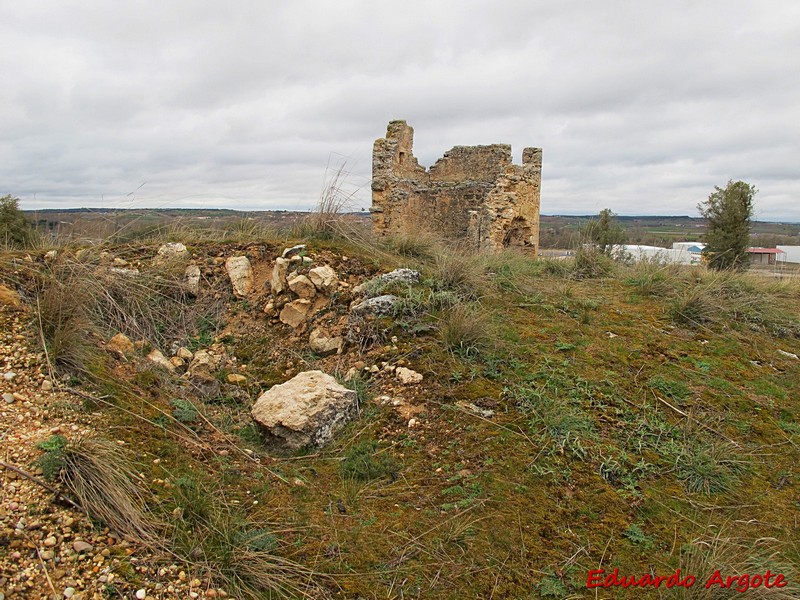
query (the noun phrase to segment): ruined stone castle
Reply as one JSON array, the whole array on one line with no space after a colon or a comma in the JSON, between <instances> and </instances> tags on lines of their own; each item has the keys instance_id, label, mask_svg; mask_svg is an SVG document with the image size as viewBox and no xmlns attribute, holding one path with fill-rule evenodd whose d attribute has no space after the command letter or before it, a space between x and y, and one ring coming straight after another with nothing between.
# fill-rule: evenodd
<instances>
[{"instance_id":1,"label":"ruined stone castle","mask_svg":"<svg viewBox=\"0 0 800 600\"><path fill-rule=\"evenodd\" d=\"M449 239L462 241L477 249L499 249L511 246L521 247L534 253L538 252L541 167L541 148L524 148L521 165L513 165L510 144L496 144L485 146L455 146L428 169L420 165L412 153L413 129L404 121L397 120L389 122L386 137L375 140L373 153L372 202L371 211L374 231L380 235L426 231L438 233Z\"/></svg>"}]
</instances>

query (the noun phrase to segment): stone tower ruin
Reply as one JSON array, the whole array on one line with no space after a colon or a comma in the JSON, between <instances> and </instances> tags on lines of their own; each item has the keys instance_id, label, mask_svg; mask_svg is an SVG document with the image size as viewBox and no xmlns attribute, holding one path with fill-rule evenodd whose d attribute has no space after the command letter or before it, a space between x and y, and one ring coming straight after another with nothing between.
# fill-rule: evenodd
<instances>
[{"instance_id":1,"label":"stone tower ruin","mask_svg":"<svg viewBox=\"0 0 800 600\"><path fill-rule=\"evenodd\" d=\"M535 254L538 250L539 229L541 163L541 148L524 148L521 165L513 165L510 144L496 144L485 146L455 146L428 169L420 165L412 153L413 129L404 121L396 120L389 123L386 136L375 141L373 150L372 201L371 212L374 231L381 235L413 232L423 230L439 233L449 239L465 242L474 248L496 250L511 246L523 248Z\"/></svg>"}]
</instances>

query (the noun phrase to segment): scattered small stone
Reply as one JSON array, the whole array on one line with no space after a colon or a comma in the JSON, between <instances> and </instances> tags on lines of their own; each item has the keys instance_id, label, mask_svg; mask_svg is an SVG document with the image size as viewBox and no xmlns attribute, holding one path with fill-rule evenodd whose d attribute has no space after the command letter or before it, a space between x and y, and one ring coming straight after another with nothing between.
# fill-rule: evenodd
<instances>
[{"instance_id":1,"label":"scattered small stone","mask_svg":"<svg viewBox=\"0 0 800 600\"><path fill-rule=\"evenodd\" d=\"M253 273L251 264L249 260L246 256L234 256L228 258L225 263L225 267L231 282L233 289L235 295L239 297L247 296L252 290L253 286Z\"/></svg>"},{"instance_id":2,"label":"scattered small stone","mask_svg":"<svg viewBox=\"0 0 800 600\"><path fill-rule=\"evenodd\" d=\"M337 290L339 283L335 270L329 266L326 265L310 269L308 277L319 292L328 296L332 295Z\"/></svg>"},{"instance_id":3,"label":"scattered small stone","mask_svg":"<svg viewBox=\"0 0 800 600\"><path fill-rule=\"evenodd\" d=\"M354 293L361 293L370 289L377 289L379 284L385 285L398 282L408 284L418 283L421 277L419 271L406 268L399 268L387 273L375 277L353 289Z\"/></svg>"},{"instance_id":4,"label":"scattered small stone","mask_svg":"<svg viewBox=\"0 0 800 600\"><path fill-rule=\"evenodd\" d=\"M287 276L289 261L283 258L277 258L273 270L270 284L273 295L277 296L288 288Z\"/></svg>"},{"instance_id":5,"label":"scattered small stone","mask_svg":"<svg viewBox=\"0 0 800 600\"><path fill-rule=\"evenodd\" d=\"M792 353L779 349L778 349L777 353L788 358L792 358L796 360L800 359L797 354Z\"/></svg>"},{"instance_id":6,"label":"scattered small stone","mask_svg":"<svg viewBox=\"0 0 800 600\"><path fill-rule=\"evenodd\" d=\"M417 426L419 424L418 423L417 419L413 418L410 418L408 422L408 428L413 428Z\"/></svg>"},{"instance_id":7,"label":"scattered small stone","mask_svg":"<svg viewBox=\"0 0 800 600\"><path fill-rule=\"evenodd\" d=\"M316 288L310 279L304 275L298 275L288 280L288 285L291 291L301 298L313 299L316 294Z\"/></svg>"},{"instance_id":8,"label":"scattered small stone","mask_svg":"<svg viewBox=\"0 0 800 600\"><path fill-rule=\"evenodd\" d=\"M74 542L72 546L74 551L78 553L89 552L93 550L93 545L87 542L80 540Z\"/></svg>"},{"instance_id":9,"label":"scattered small stone","mask_svg":"<svg viewBox=\"0 0 800 600\"><path fill-rule=\"evenodd\" d=\"M48 379L44 379L41 384L41 387L42 391L47 392L52 391L54 386L52 382Z\"/></svg>"},{"instance_id":10,"label":"scattered small stone","mask_svg":"<svg viewBox=\"0 0 800 600\"><path fill-rule=\"evenodd\" d=\"M226 378L229 384L239 384L244 383L248 380L244 375L233 373L229 373Z\"/></svg>"},{"instance_id":11,"label":"scattered small stone","mask_svg":"<svg viewBox=\"0 0 800 600\"><path fill-rule=\"evenodd\" d=\"M63 596L66 598L70 598L74 595L76 591L75 588L71 587L66 587L63 592Z\"/></svg>"},{"instance_id":12,"label":"scattered small stone","mask_svg":"<svg viewBox=\"0 0 800 600\"><path fill-rule=\"evenodd\" d=\"M156 255L162 259L169 259L180 258L188 255L189 253L187 248L183 243L177 242L171 242L160 245Z\"/></svg>"},{"instance_id":13,"label":"scattered small stone","mask_svg":"<svg viewBox=\"0 0 800 600\"><path fill-rule=\"evenodd\" d=\"M395 370L395 374L402 384L408 385L420 383L423 379L423 375L411 369L403 367L397 367Z\"/></svg>"},{"instance_id":14,"label":"scattered small stone","mask_svg":"<svg viewBox=\"0 0 800 600\"><path fill-rule=\"evenodd\" d=\"M332 354L341 353L344 343L344 339L340 336L328 337L322 329L314 329L311 333L309 339L309 347L316 353L322 356L326 356Z\"/></svg>"},{"instance_id":15,"label":"scattered small stone","mask_svg":"<svg viewBox=\"0 0 800 600\"><path fill-rule=\"evenodd\" d=\"M306 244L300 244L289 248L284 249L281 256L282 258L286 259L290 258L299 254L306 249Z\"/></svg>"},{"instance_id":16,"label":"scattered small stone","mask_svg":"<svg viewBox=\"0 0 800 600\"><path fill-rule=\"evenodd\" d=\"M193 359L194 355L188 348L184 347L180 347L177 351L176 356L185 360L191 361Z\"/></svg>"},{"instance_id":17,"label":"scattered small stone","mask_svg":"<svg viewBox=\"0 0 800 600\"><path fill-rule=\"evenodd\" d=\"M5 372L3 376L6 381L10 381L12 380L16 377L16 373L14 372L8 371L10 372Z\"/></svg>"},{"instance_id":18,"label":"scattered small stone","mask_svg":"<svg viewBox=\"0 0 800 600\"><path fill-rule=\"evenodd\" d=\"M199 266L195 265L188 265L185 270L184 277L184 287L187 293L193 296L198 296L200 289L201 272Z\"/></svg>"},{"instance_id":19,"label":"scattered small stone","mask_svg":"<svg viewBox=\"0 0 800 600\"><path fill-rule=\"evenodd\" d=\"M281 311L280 316L280 321L296 329L305 322L306 318L312 307L311 302L307 299L301 298L286 304Z\"/></svg>"},{"instance_id":20,"label":"scattered small stone","mask_svg":"<svg viewBox=\"0 0 800 600\"><path fill-rule=\"evenodd\" d=\"M159 349L154 349L147 355L147 359L171 372L175 372L175 366L164 355Z\"/></svg>"},{"instance_id":21,"label":"scattered small stone","mask_svg":"<svg viewBox=\"0 0 800 600\"><path fill-rule=\"evenodd\" d=\"M351 312L355 314L364 313L371 313L377 315L386 315L391 314L394 306L400 300L397 296L387 294L367 299L357 304L351 308Z\"/></svg>"},{"instance_id":22,"label":"scattered small stone","mask_svg":"<svg viewBox=\"0 0 800 600\"><path fill-rule=\"evenodd\" d=\"M146 597L147 593L145 589L141 588L141 589L137 590L135 594L136 598L139 600L144 600Z\"/></svg>"},{"instance_id":23,"label":"scattered small stone","mask_svg":"<svg viewBox=\"0 0 800 600\"><path fill-rule=\"evenodd\" d=\"M4 393L3 395L3 399L7 404L11 404L14 403L15 399L12 393Z\"/></svg>"},{"instance_id":24,"label":"scattered small stone","mask_svg":"<svg viewBox=\"0 0 800 600\"><path fill-rule=\"evenodd\" d=\"M109 340L106 345L106 349L123 355L135 353L135 346L128 336L121 333L118 333Z\"/></svg>"}]
</instances>

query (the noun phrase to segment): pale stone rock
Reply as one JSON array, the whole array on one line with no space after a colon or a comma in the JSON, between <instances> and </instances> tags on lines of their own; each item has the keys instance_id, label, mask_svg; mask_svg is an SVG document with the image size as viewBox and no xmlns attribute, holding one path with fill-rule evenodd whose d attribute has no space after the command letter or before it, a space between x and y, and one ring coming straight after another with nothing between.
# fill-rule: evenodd
<instances>
[{"instance_id":1,"label":"pale stone rock","mask_svg":"<svg viewBox=\"0 0 800 600\"><path fill-rule=\"evenodd\" d=\"M403 384L407 385L420 383L423 379L423 375L417 372L407 368L403 367L397 367L395 370L395 374L398 380Z\"/></svg>"},{"instance_id":2,"label":"pale stone rock","mask_svg":"<svg viewBox=\"0 0 800 600\"><path fill-rule=\"evenodd\" d=\"M160 350L154 349L147 355L147 359L159 366L171 372L175 372L175 367L163 354Z\"/></svg>"},{"instance_id":3,"label":"pale stone rock","mask_svg":"<svg viewBox=\"0 0 800 600\"><path fill-rule=\"evenodd\" d=\"M287 278L287 274L289 263L288 259L281 258L277 258L273 270L271 280L271 290L273 294L277 296L287 289L288 285Z\"/></svg>"},{"instance_id":4,"label":"pale stone rock","mask_svg":"<svg viewBox=\"0 0 800 600\"><path fill-rule=\"evenodd\" d=\"M234 294L239 297L247 296L252 290L253 286L253 271L249 259L245 256L234 256L227 259L225 263L225 267L233 287Z\"/></svg>"},{"instance_id":5,"label":"pale stone rock","mask_svg":"<svg viewBox=\"0 0 800 600\"><path fill-rule=\"evenodd\" d=\"M351 312L356 314L363 313L371 313L377 315L384 315L391 314L394 306L399 300L398 296L390 295L383 295L367 299L351 308Z\"/></svg>"},{"instance_id":6,"label":"pale stone rock","mask_svg":"<svg viewBox=\"0 0 800 600\"><path fill-rule=\"evenodd\" d=\"M311 301L302 298L286 304L281 311L280 316L280 321L294 328L298 327L304 323L311 309Z\"/></svg>"},{"instance_id":7,"label":"pale stone rock","mask_svg":"<svg viewBox=\"0 0 800 600\"><path fill-rule=\"evenodd\" d=\"M420 279L420 275L419 271L406 268L399 268L387 273L379 275L353 288L353 292L358 294L365 292L369 292L370 289L375 290L380 288L381 286L393 283L402 283L409 284L418 283Z\"/></svg>"},{"instance_id":8,"label":"pale stone rock","mask_svg":"<svg viewBox=\"0 0 800 600\"><path fill-rule=\"evenodd\" d=\"M183 358L176 356L172 356L169 360L172 365L177 369L181 369L185 367L186 366L186 362Z\"/></svg>"},{"instance_id":9,"label":"pale stone rock","mask_svg":"<svg viewBox=\"0 0 800 600\"><path fill-rule=\"evenodd\" d=\"M127 354L131 354L135 352L135 347L133 342L125 335L121 333L118 333L109 340L106 345L106 349L123 355Z\"/></svg>"},{"instance_id":10,"label":"pale stone rock","mask_svg":"<svg viewBox=\"0 0 800 600\"><path fill-rule=\"evenodd\" d=\"M239 374L229 373L226 378L228 383L233 384L238 384L245 383L247 380L246 376Z\"/></svg>"},{"instance_id":11,"label":"pale stone rock","mask_svg":"<svg viewBox=\"0 0 800 600\"><path fill-rule=\"evenodd\" d=\"M183 359L191 361L194 357L194 355L188 348L184 347L179 347L175 355Z\"/></svg>"},{"instance_id":12,"label":"pale stone rock","mask_svg":"<svg viewBox=\"0 0 800 600\"><path fill-rule=\"evenodd\" d=\"M331 376L317 370L300 373L286 383L274 386L258 398L252 410L252 417L263 429L269 440L277 447L287 450L296 450L309 446L321 447L332 439L335 433L356 416L358 409L356 392L341 385Z\"/></svg>"},{"instance_id":13,"label":"pale stone rock","mask_svg":"<svg viewBox=\"0 0 800 600\"><path fill-rule=\"evenodd\" d=\"M54 389L54 385L53 384L50 380L46 379L42 381L41 386L42 391L46 392L50 392Z\"/></svg>"},{"instance_id":14,"label":"pale stone rock","mask_svg":"<svg viewBox=\"0 0 800 600\"><path fill-rule=\"evenodd\" d=\"M306 249L306 244L300 244L289 248L284 249L282 253L282 258L287 259L291 258L299 254Z\"/></svg>"},{"instance_id":15,"label":"pale stone rock","mask_svg":"<svg viewBox=\"0 0 800 600\"><path fill-rule=\"evenodd\" d=\"M316 294L316 288L310 279L304 275L298 275L288 280L288 286L291 291L301 298L313 299Z\"/></svg>"},{"instance_id":16,"label":"pale stone rock","mask_svg":"<svg viewBox=\"0 0 800 600\"><path fill-rule=\"evenodd\" d=\"M189 252L185 245L179 242L170 242L160 246L157 252L156 259L156 263L164 263L182 260L189 258Z\"/></svg>"},{"instance_id":17,"label":"pale stone rock","mask_svg":"<svg viewBox=\"0 0 800 600\"><path fill-rule=\"evenodd\" d=\"M58 254L56 250L53 250L46 252L44 256L45 261L50 262L54 261L57 257L57 253Z\"/></svg>"},{"instance_id":18,"label":"pale stone rock","mask_svg":"<svg viewBox=\"0 0 800 600\"><path fill-rule=\"evenodd\" d=\"M325 356L336 353L340 353L344 344L344 340L342 336L328 337L322 329L314 329L311 333L309 339L309 346L317 355Z\"/></svg>"},{"instance_id":19,"label":"pale stone rock","mask_svg":"<svg viewBox=\"0 0 800 600\"><path fill-rule=\"evenodd\" d=\"M199 294L201 274L200 266L194 265L188 265L185 270L184 277L184 288L189 295L196 296Z\"/></svg>"},{"instance_id":20,"label":"pale stone rock","mask_svg":"<svg viewBox=\"0 0 800 600\"><path fill-rule=\"evenodd\" d=\"M309 278L319 292L328 296L332 295L337 290L339 283L337 275L334 269L329 266L326 265L314 268L309 270Z\"/></svg>"},{"instance_id":21,"label":"pale stone rock","mask_svg":"<svg viewBox=\"0 0 800 600\"><path fill-rule=\"evenodd\" d=\"M205 350L199 350L194 353L192 360L189 367L189 371L193 372L199 369L213 370L217 368L219 361L218 357Z\"/></svg>"},{"instance_id":22,"label":"pale stone rock","mask_svg":"<svg viewBox=\"0 0 800 600\"><path fill-rule=\"evenodd\" d=\"M93 550L93 544L83 541L79 540L73 543L73 550L78 553L87 552Z\"/></svg>"},{"instance_id":23,"label":"pale stone rock","mask_svg":"<svg viewBox=\"0 0 800 600\"><path fill-rule=\"evenodd\" d=\"M127 267L129 264L127 260L117 257L115 257L112 262L113 266L118 267Z\"/></svg>"}]
</instances>

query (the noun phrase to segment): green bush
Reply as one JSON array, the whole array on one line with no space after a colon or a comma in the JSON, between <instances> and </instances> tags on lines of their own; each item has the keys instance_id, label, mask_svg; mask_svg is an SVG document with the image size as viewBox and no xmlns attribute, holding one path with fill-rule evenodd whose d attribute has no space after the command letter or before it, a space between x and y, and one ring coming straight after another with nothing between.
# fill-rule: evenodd
<instances>
[{"instance_id":1,"label":"green bush","mask_svg":"<svg viewBox=\"0 0 800 600\"><path fill-rule=\"evenodd\" d=\"M7 195L0 199L0 242L4 244L7 248L23 249L32 246L35 240L36 233L31 224L20 209L18 205L20 199Z\"/></svg>"},{"instance_id":2,"label":"green bush","mask_svg":"<svg viewBox=\"0 0 800 600\"><path fill-rule=\"evenodd\" d=\"M366 440L353 445L346 453L340 467L341 476L346 479L354 479L360 481L368 481L393 476L399 471L399 464L390 454L378 452L378 446L376 442L370 440Z\"/></svg>"}]
</instances>

